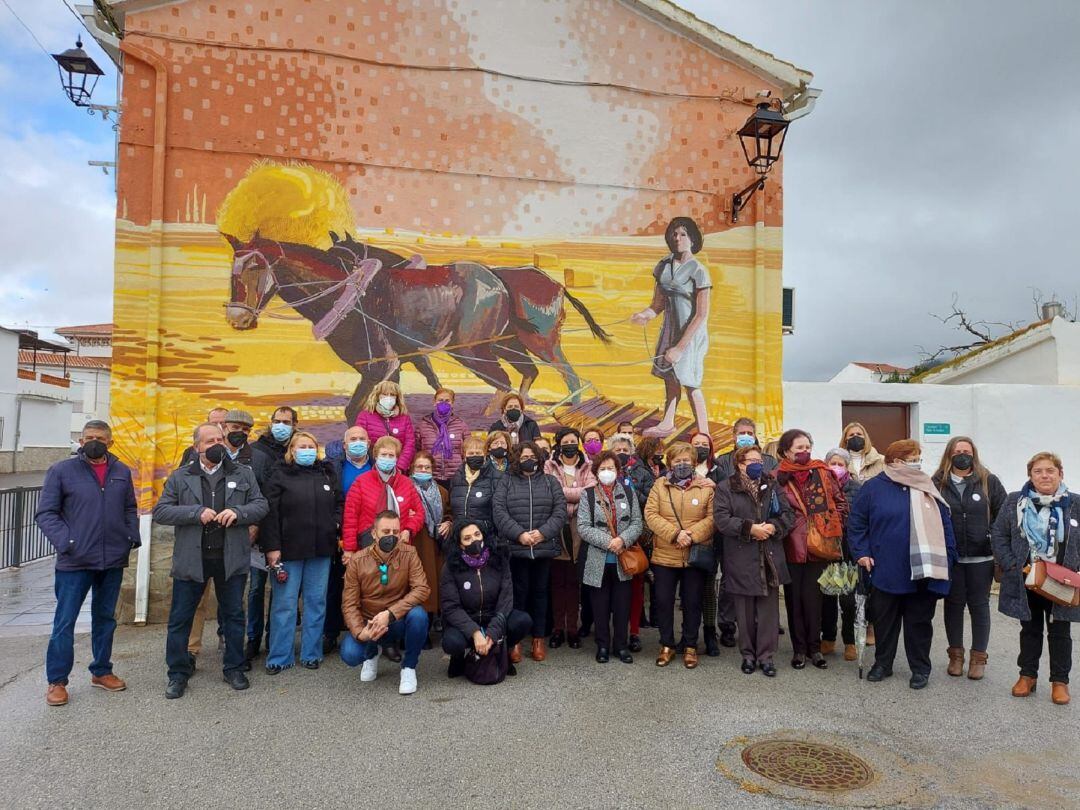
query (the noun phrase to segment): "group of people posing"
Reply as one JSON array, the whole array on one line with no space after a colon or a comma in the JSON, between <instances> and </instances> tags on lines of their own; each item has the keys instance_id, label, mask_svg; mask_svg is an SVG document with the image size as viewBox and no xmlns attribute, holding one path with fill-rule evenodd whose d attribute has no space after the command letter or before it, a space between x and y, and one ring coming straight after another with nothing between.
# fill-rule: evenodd
<instances>
[{"instance_id":1,"label":"group of people posing","mask_svg":"<svg viewBox=\"0 0 1080 810\"><path fill-rule=\"evenodd\" d=\"M264 434L249 442L255 420L244 410L215 409L195 430L183 463L169 476L152 515L157 523L175 527L172 598L166 644L167 698L180 698L196 669L207 582L214 581L225 681L242 690L266 640L265 672L272 676L296 665L314 670L334 650L368 682L377 679L380 657L400 664L399 693L416 692L418 658L438 634L451 675L492 684L513 673L526 656L541 663L552 648L579 648L591 634L597 663L633 663L646 625L659 629L658 668L680 659L688 670L726 646L739 648L742 672L776 677L782 588L794 669L827 668L840 630L845 660L855 659L855 595L825 596L819 583L830 564L858 565L870 594L868 643L875 646L870 682L890 677L902 630L913 690L928 684L935 606L944 597L949 675L980 680L987 664L991 583L1000 576L999 610L1021 621L1018 698L1035 692L1044 637L1048 640L1053 702L1067 704L1072 654L1069 622L1080 618L1080 608L1057 604L1024 584L1028 569L1041 560L1080 570L1080 509L1063 482L1062 461L1049 451L1031 457L1022 491L1008 495L967 436L951 439L936 473L923 471L919 443L899 440L879 454L861 424L845 426L838 446L817 458L808 432L790 428L766 453L749 418L736 420L731 451L718 455L707 432L669 443L638 435L629 422L607 437L600 428L561 427L547 439L515 393L502 398L500 417L481 438L454 411L454 392L436 391L432 412L414 423L397 384L383 382L343 437L324 446L301 427L294 408L279 407ZM92 683L115 692L125 687L109 660L121 569L139 538L130 471L111 453L109 425L93 421L84 428L79 455L49 470L36 520L57 550L57 611L47 656L48 704L67 703L75 617L88 592L93 590ZM970 646L965 645L965 616L970 615Z\"/></svg>"}]
</instances>

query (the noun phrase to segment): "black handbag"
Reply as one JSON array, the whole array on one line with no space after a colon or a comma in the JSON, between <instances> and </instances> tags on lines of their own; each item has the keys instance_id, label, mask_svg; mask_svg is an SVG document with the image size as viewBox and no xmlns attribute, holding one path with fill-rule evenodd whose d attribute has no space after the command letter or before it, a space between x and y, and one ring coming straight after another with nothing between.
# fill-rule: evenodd
<instances>
[{"instance_id":1,"label":"black handbag","mask_svg":"<svg viewBox=\"0 0 1080 810\"><path fill-rule=\"evenodd\" d=\"M486 656L481 656L471 649L465 655L463 670L465 677L472 683L480 685L494 685L502 682L507 675L509 666L507 646L504 639L499 639Z\"/></svg>"},{"instance_id":2,"label":"black handbag","mask_svg":"<svg viewBox=\"0 0 1080 810\"><path fill-rule=\"evenodd\" d=\"M692 543L688 558L688 566L701 570L707 574L716 574L718 570L718 560L715 547L715 539L705 543ZM670 487L666 490L672 510L680 530L685 530L680 519L671 494Z\"/></svg>"}]
</instances>

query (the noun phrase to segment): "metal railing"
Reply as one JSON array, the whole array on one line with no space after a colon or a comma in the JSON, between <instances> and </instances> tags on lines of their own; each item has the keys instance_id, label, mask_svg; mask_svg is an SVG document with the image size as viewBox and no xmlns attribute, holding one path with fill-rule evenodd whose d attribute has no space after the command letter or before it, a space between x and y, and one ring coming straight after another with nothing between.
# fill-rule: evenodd
<instances>
[{"instance_id":1,"label":"metal railing","mask_svg":"<svg viewBox=\"0 0 1080 810\"><path fill-rule=\"evenodd\" d=\"M28 562L48 557L54 554L54 549L34 521L42 486L35 487L17 487L0 491L0 569L19 566Z\"/></svg>"}]
</instances>

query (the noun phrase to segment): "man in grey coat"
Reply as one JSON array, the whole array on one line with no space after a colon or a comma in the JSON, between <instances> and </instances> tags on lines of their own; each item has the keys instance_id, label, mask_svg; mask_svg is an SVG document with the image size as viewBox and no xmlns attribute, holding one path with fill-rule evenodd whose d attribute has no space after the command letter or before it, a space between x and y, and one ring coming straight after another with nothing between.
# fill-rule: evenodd
<instances>
[{"instance_id":1,"label":"man in grey coat","mask_svg":"<svg viewBox=\"0 0 1080 810\"><path fill-rule=\"evenodd\" d=\"M248 689L249 683L244 673L244 592L249 564L249 526L258 523L269 511L252 470L229 460L221 428L206 422L195 429L192 442L198 454L197 462L174 471L165 483L163 493L153 511L153 519L160 524L176 526L172 569L173 587L166 645L166 660L169 680L165 696L170 699L182 697L195 664L186 649L193 618L209 579L213 579L224 627L225 645L223 679L235 690Z\"/></svg>"}]
</instances>

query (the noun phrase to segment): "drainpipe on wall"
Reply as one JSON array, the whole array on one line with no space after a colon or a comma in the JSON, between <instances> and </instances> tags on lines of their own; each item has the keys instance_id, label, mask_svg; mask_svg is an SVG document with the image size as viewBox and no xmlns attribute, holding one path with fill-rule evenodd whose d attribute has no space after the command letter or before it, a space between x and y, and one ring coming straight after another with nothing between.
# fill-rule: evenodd
<instances>
[{"instance_id":1,"label":"drainpipe on wall","mask_svg":"<svg viewBox=\"0 0 1080 810\"><path fill-rule=\"evenodd\" d=\"M144 625L148 614L151 538L151 514L153 495L160 344L160 310L163 280L163 246L165 161L167 84L167 66L156 53L133 43L127 37L119 44L123 56L147 63L155 72L155 105L149 253L149 277L156 280L156 289L149 289L144 330L146 341L143 423L145 432L143 446L139 448L139 521L141 544L137 557L134 622Z\"/></svg>"}]
</instances>

